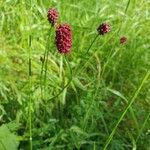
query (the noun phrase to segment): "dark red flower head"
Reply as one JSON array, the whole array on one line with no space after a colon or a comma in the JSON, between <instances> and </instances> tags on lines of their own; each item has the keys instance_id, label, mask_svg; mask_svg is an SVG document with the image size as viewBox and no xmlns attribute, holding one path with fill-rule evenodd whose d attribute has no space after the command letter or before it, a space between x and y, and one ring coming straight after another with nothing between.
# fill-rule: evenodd
<instances>
[{"instance_id":1,"label":"dark red flower head","mask_svg":"<svg viewBox=\"0 0 150 150\"><path fill-rule=\"evenodd\" d=\"M60 53L65 53L69 52L72 46L72 31L70 25L66 24L62 24L58 26L56 30L56 38L55 36L56 44L57 48Z\"/></svg>"},{"instance_id":2,"label":"dark red flower head","mask_svg":"<svg viewBox=\"0 0 150 150\"><path fill-rule=\"evenodd\" d=\"M58 19L58 11L54 8L49 8L48 11L48 15L47 13L48 20L52 25L53 26L54 26Z\"/></svg>"},{"instance_id":3,"label":"dark red flower head","mask_svg":"<svg viewBox=\"0 0 150 150\"><path fill-rule=\"evenodd\" d=\"M120 38L120 44L125 44L127 42L127 38L124 36Z\"/></svg>"},{"instance_id":4,"label":"dark red flower head","mask_svg":"<svg viewBox=\"0 0 150 150\"><path fill-rule=\"evenodd\" d=\"M103 35L109 32L110 30L110 25L105 23L104 23L100 24L100 25L97 29L98 33L101 35Z\"/></svg>"}]
</instances>

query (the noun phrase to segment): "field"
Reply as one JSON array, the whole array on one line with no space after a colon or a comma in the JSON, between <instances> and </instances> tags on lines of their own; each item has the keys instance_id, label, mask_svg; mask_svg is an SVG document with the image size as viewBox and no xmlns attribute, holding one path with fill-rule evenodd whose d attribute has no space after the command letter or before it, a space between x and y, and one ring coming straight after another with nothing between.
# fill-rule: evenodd
<instances>
[{"instance_id":1,"label":"field","mask_svg":"<svg viewBox=\"0 0 150 150\"><path fill-rule=\"evenodd\" d=\"M0 0L0 150L150 150L150 0ZM68 40L72 40L72 46L70 51L64 53L57 50L60 44L56 45L56 40L62 44L61 38L56 39L57 35L58 25L66 23L71 29L72 37ZM48 21L47 13L49 8L55 8L58 12L58 19L55 25ZM110 31L106 28L106 33L102 34L97 30L100 25L110 28ZM69 35L65 35L65 40ZM61 31L68 32L65 29Z\"/></svg>"}]
</instances>

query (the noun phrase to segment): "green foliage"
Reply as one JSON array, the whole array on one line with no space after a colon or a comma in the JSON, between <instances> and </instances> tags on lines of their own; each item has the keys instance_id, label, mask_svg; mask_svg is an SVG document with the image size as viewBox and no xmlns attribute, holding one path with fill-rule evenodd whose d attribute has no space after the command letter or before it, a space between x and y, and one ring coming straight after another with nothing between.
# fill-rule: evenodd
<instances>
[{"instance_id":1,"label":"green foliage","mask_svg":"<svg viewBox=\"0 0 150 150\"><path fill-rule=\"evenodd\" d=\"M14 127L14 125L2 125L0 128L0 149L3 150L17 150L18 148L19 143L17 139L17 136L13 133L11 131Z\"/></svg>"},{"instance_id":2,"label":"green foliage","mask_svg":"<svg viewBox=\"0 0 150 150\"><path fill-rule=\"evenodd\" d=\"M36 150L99 150L103 149L118 150L126 150L130 149L145 150L149 150L150 140L150 77L149 73L150 65L150 43L149 31L150 21L150 5L149 1L141 0L110 0L47 0L38 0L34 1L26 0L0 0L0 150L14 149L27 150L31 149ZM72 26L73 36L73 47L71 53L65 56L57 52L54 42L55 32L54 28L49 32L50 26L47 20L47 8L54 7L58 9L60 16L60 22L64 23L68 23ZM101 22L108 22L111 26L111 32L104 36L99 36L95 41L87 54L85 54L97 34L96 30ZM42 59L46 50L49 51L47 62L47 76L45 84L41 77ZM127 44L120 44L120 38L125 35L127 38ZM31 59L31 66L32 76L29 77L29 54ZM143 77L146 73L146 78ZM49 35L49 40L47 41Z\"/></svg>"}]
</instances>

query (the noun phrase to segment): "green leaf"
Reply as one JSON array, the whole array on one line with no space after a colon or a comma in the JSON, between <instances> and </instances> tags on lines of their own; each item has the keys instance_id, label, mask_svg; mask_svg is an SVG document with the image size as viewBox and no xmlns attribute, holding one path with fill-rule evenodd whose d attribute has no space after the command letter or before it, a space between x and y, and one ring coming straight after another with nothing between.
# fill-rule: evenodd
<instances>
[{"instance_id":1,"label":"green leaf","mask_svg":"<svg viewBox=\"0 0 150 150\"><path fill-rule=\"evenodd\" d=\"M121 98L127 102L127 98L126 100L125 96L122 96L124 95L120 93L120 92L113 89L108 88L106 89L115 95Z\"/></svg>"},{"instance_id":2,"label":"green leaf","mask_svg":"<svg viewBox=\"0 0 150 150\"><path fill-rule=\"evenodd\" d=\"M17 136L15 134L11 133L9 129L6 125L2 125L0 128L0 150L17 150L18 148L19 142L17 140Z\"/></svg>"},{"instance_id":3,"label":"green leaf","mask_svg":"<svg viewBox=\"0 0 150 150\"><path fill-rule=\"evenodd\" d=\"M82 130L82 129L77 126L73 126L69 129L76 133L80 135L83 135L88 136L88 134Z\"/></svg>"},{"instance_id":4,"label":"green leaf","mask_svg":"<svg viewBox=\"0 0 150 150\"><path fill-rule=\"evenodd\" d=\"M87 90L86 87L82 84L78 78L74 78L73 81L75 85L76 86L82 90Z\"/></svg>"}]
</instances>

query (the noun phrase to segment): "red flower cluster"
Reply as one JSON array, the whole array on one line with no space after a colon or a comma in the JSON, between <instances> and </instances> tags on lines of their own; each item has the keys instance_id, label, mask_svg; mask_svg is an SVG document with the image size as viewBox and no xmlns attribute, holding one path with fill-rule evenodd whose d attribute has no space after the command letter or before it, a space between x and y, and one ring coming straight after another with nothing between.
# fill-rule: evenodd
<instances>
[{"instance_id":1,"label":"red flower cluster","mask_svg":"<svg viewBox=\"0 0 150 150\"><path fill-rule=\"evenodd\" d=\"M48 20L52 25L53 26L54 26L58 19L58 11L57 10L53 8L49 8L48 11L48 15L47 13Z\"/></svg>"},{"instance_id":2,"label":"red flower cluster","mask_svg":"<svg viewBox=\"0 0 150 150\"><path fill-rule=\"evenodd\" d=\"M110 30L110 25L105 23L104 23L100 24L100 25L97 29L98 33L101 35L103 35L109 32Z\"/></svg>"},{"instance_id":3,"label":"red flower cluster","mask_svg":"<svg viewBox=\"0 0 150 150\"><path fill-rule=\"evenodd\" d=\"M125 44L127 42L127 38L124 36L120 38L120 44Z\"/></svg>"},{"instance_id":4,"label":"red flower cluster","mask_svg":"<svg viewBox=\"0 0 150 150\"><path fill-rule=\"evenodd\" d=\"M65 53L69 52L72 46L72 32L71 27L67 24L62 24L58 26L56 30L56 38L55 36L56 44L57 48L60 53Z\"/></svg>"}]
</instances>

